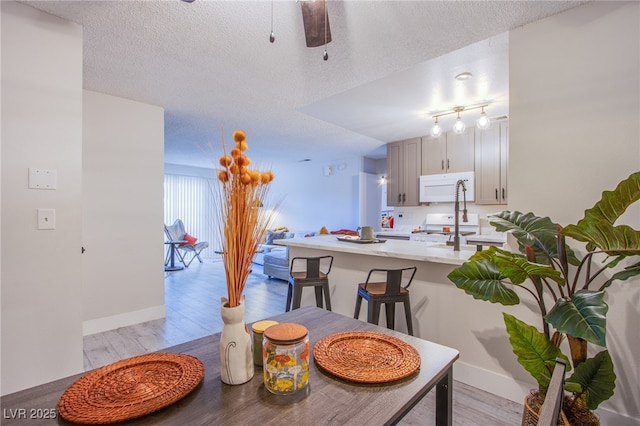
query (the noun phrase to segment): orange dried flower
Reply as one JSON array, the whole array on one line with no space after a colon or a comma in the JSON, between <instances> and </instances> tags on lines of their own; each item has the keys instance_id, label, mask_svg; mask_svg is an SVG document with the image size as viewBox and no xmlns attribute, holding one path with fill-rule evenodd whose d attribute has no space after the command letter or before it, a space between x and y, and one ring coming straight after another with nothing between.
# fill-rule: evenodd
<instances>
[{"instance_id":1,"label":"orange dried flower","mask_svg":"<svg viewBox=\"0 0 640 426\"><path fill-rule=\"evenodd\" d=\"M246 134L244 131L240 130L236 130L233 135L234 141L239 142L245 141L246 139Z\"/></svg>"},{"instance_id":2,"label":"orange dried flower","mask_svg":"<svg viewBox=\"0 0 640 426\"><path fill-rule=\"evenodd\" d=\"M237 158L241 156L242 155L242 151L239 148L235 147L237 148L233 148L230 153L233 158L237 161Z\"/></svg>"},{"instance_id":3,"label":"orange dried flower","mask_svg":"<svg viewBox=\"0 0 640 426\"><path fill-rule=\"evenodd\" d=\"M248 149L248 145L245 141L241 141L236 143L236 147L242 151L244 151Z\"/></svg>"},{"instance_id":4,"label":"orange dried flower","mask_svg":"<svg viewBox=\"0 0 640 426\"><path fill-rule=\"evenodd\" d=\"M247 166L250 162L249 158L243 155L241 155L235 158L236 165L237 164L240 166Z\"/></svg>"},{"instance_id":5,"label":"orange dried flower","mask_svg":"<svg viewBox=\"0 0 640 426\"><path fill-rule=\"evenodd\" d=\"M258 209L257 206L262 206L269 189L268 184L275 178L271 171L263 173L254 169L247 169L252 160L243 153L248 149L245 132L239 129L233 134L235 143L233 149L227 154L223 136L223 146L225 153L219 160L221 167L218 171L218 178L221 183L218 187L219 191L219 197L216 204L219 208L220 242L226 276L228 296L228 306L233 307L237 306L241 303L244 287L251 269L251 263L260 242L266 233L266 229L273 216L273 210L269 208Z\"/></svg>"},{"instance_id":6,"label":"orange dried flower","mask_svg":"<svg viewBox=\"0 0 640 426\"><path fill-rule=\"evenodd\" d=\"M246 185L250 183L251 183L251 178L250 174L245 172L240 175L241 182Z\"/></svg>"}]
</instances>

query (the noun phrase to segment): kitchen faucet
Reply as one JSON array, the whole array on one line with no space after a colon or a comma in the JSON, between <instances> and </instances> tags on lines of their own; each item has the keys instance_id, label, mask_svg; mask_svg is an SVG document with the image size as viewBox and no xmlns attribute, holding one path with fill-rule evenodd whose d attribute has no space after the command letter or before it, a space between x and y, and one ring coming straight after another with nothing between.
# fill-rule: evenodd
<instances>
[{"instance_id":1,"label":"kitchen faucet","mask_svg":"<svg viewBox=\"0 0 640 426\"><path fill-rule=\"evenodd\" d=\"M462 187L463 199L463 203L464 203L462 212L463 212L462 219L463 217L463 222L468 222L467 212L466 197L466 186L464 180L460 179L456 183L455 191L454 218L454 251L460 251L459 219L460 206L459 205L459 188Z\"/></svg>"}]
</instances>

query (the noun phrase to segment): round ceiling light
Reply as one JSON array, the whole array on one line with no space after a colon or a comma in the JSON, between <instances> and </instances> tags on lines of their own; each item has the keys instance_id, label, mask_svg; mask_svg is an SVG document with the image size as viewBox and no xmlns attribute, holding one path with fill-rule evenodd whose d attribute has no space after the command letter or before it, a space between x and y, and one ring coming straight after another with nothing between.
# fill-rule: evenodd
<instances>
[{"instance_id":1,"label":"round ceiling light","mask_svg":"<svg viewBox=\"0 0 640 426\"><path fill-rule=\"evenodd\" d=\"M472 73L468 72L464 72L455 76L455 79L459 81L464 81L468 80L472 77Z\"/></svg>"}]
</instances>

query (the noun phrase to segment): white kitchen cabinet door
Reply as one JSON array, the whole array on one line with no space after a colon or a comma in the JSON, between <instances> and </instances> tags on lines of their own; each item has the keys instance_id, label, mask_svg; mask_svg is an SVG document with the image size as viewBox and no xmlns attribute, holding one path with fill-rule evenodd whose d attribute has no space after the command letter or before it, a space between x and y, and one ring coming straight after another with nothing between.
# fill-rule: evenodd
<instances>
[{"instance_id":1,"label":"white kitchen cabinet door","mask_svg":"<svg viewBox=\"0 0 640 426\"><path fill-rule=\"evenodd\" d=\"M459 135L452 132L443 133L438 139L431 136L426 136L422 138L422 150L421 175L440 174L474 171L475 161L474 142L474 128L469 128L464 133Z\"/></svg>"},{"instance_id":2,"label":"white kitchen cabinet door","mask_svg":"<svg viewBox=\"0 0 640 426\"><path fill-rule=\"evenodd\" d=\"M419 205L419 177L421 173L421 138L408 139L408 140L395 142L387 144L387 206L415 206Z\"/></svg>"},{"instance_id":3,"label":"white kitchen cabinet door","mask_svg":"<svg viewBox=\"0 0 640 426\"><path fill-rule=\"evenodd\" d=\"M476 136L476 204L507 204L507 174L508 152L508 123L494 123L491 128L483 131L477 131Z\"/></svg>"}]
</instances>

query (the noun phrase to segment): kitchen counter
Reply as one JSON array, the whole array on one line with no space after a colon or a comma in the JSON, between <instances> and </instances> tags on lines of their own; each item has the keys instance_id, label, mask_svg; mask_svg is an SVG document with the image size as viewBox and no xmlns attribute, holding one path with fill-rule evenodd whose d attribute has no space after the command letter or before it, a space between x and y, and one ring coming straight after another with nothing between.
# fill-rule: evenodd
<instances>
[{"instance_id":1,"label":"kitchen counter","mask_svg":"<svg viewBox=\"0 0 640 426\"><path fill-rule=\"evenodd\" d=\"M473 235L466 238L467 244L471 245L492 246L502 247L506 243L506 239L504 236L496 235Z\"/></svg>"},{"instance_id":2,"label":"kitchen counter","mask_svg":"<svg viewBox=\"0 0 640 426\"><path fill-rule=\"evenodd\" d=\"M360 243L339 241L335 235L324 235L315 237L275 240L277 244L295 247L328 251L390 258L443 264L460 265L466 261L476 250L476 246L461 246L461 250L457 252L453 251L453 247L447 246L441 243L433 243L418 241L410 241L389 239L382 243Z\"/></svg>"},{"instance_id":3,"label":"kitchen counter","mask_svg":"<svg viewBox=\"0 0 640 426\"><path fill-rule=\"evenodd\" d=\"M457 266L461 264L476 252L476 246L462 246L463 250L457 252L441 243L432 243L417 241L388 240L379 244L361 244L337 241L337 235L324 235L317 237L277 240L278 244L289 246L289 257L333 255L334 259L329 276L330 297L333 311L353 318L358 285L366 280L369 270L376 268L387 268L391 269L417 266L417 271L414 280L409 288L414 335L459 350L460 358L454 371L454 379L499 395L523 395L532 387L531 383L515 383L513 377L521 368L502 365L496 357L496 348L505 353L512 352L504 332L503 309L492 304L479 302L455 286L446 276ZM395 326L398 331L407 333L403 306L397 306L395 314ZM301 306L315 306L315 292L309 289L303 289ZM528 306L508 307L510 313L526 316L529 312ZM367 303L362 303L359 319L366 322L367 312ZM381 309L379 325L386 326L386 309Z\"/></svg>"}]
</instances>

